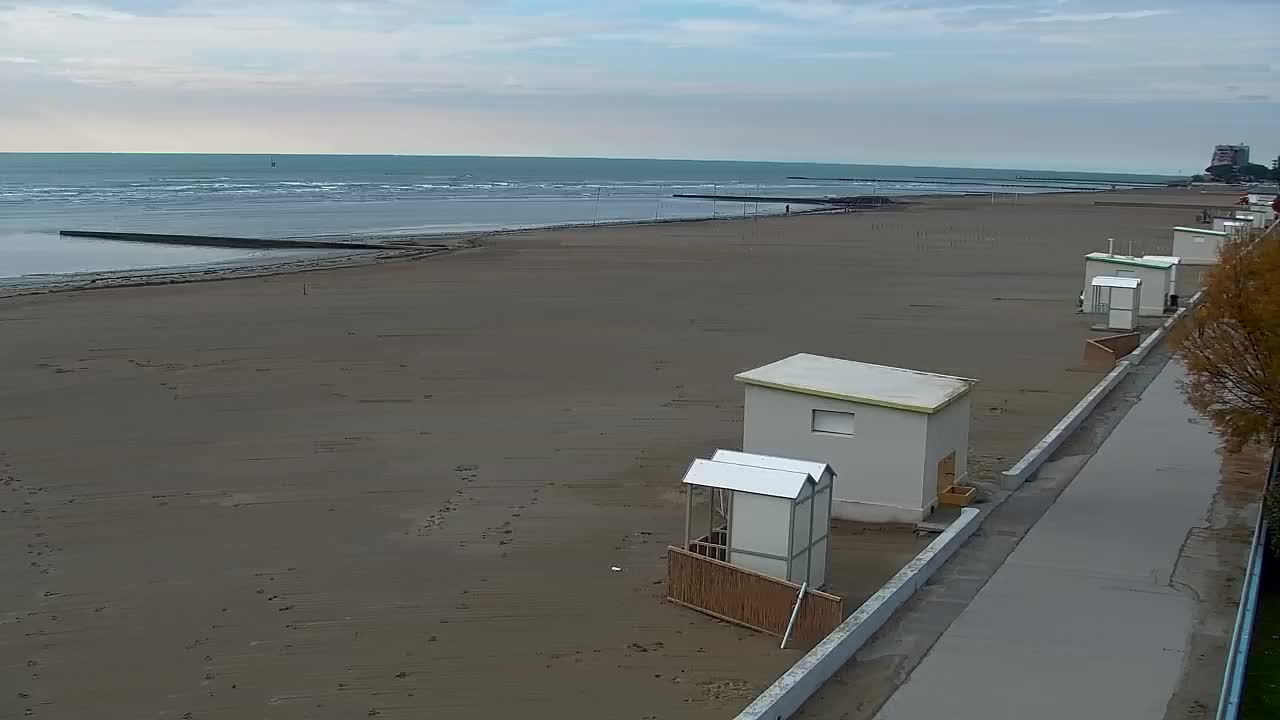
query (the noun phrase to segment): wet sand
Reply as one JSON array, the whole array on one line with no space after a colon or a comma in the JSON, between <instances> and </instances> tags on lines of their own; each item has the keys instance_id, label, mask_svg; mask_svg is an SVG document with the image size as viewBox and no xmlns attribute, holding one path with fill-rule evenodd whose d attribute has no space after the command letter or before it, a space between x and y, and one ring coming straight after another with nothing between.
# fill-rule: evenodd
<instances>
[{"instance_id":1,"label":"wet sand","mask_svg":"<svg viewBox=\"0 0 1280 720\"><path fill-rule=\"evenodd\" d=\"M989 481L1055 423L1099 377L1079 368L1089 321L1074 313L1085 252L1106 248L1106 237L1132 238L1150 253L1195 214L1185 209L1096 207L1088 194L1018 199L941 199L898 211L522 233L492 237L483 246L423 260L271 277L0 299L0 671L5 677L0 716L69 717L498 717L680 718L730 716L800 655L765 637L663 602L664 548L683 535L679 476L691 458L740 443L742 394L731 375L800 350L976 377L970 473ZM851 610L922 543L912 533L845 527L836 530L834 583ZM1113 197L1173 197L1177 191L1109 194Z\"/></svg>"}]
</instances>

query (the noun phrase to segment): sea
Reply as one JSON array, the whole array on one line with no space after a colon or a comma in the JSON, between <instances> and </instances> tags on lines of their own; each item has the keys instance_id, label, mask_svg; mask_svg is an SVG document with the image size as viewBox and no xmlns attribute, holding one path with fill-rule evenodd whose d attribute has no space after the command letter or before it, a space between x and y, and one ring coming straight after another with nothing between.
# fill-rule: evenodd
<instances>
[{"instance_id":1,"label":"sea","mask_svg":"<svg viewBox=\"0 0 1280 720\"><path fill-rule=\"evenodd\" d=\"M163 154L54 154L0 153L0 278L207 265L272 255L270 251L147 245L60 237L57 232L68 229L281 238L327 235L431 235L568 225L740 216L784 212L786 204L724 201L722 195L804 198L862 195L988 194L1056 192L1164 181L1160 176L842 164L580 158L418 156ZM674 198L679 193L713 195L709 200Z\"/></svg>"}]
</instances>

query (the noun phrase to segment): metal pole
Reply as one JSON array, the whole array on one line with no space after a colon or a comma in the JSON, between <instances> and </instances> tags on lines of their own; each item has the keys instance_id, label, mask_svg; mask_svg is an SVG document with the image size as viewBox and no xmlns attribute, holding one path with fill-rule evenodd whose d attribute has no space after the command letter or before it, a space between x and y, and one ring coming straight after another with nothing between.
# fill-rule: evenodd
<instances>
[{"instance_id":1,"label":"metal pole","mask_svg":"<svg viewBox=\"0 0 1280 720\"><path fill-rule=\"evenodd\" d=\"M655 196L655 215L654 217L656 222L660 217L660 210L661 198L662 186L658 186L658 190Z\"/></svg>"},{"instance_id":2,"label":"metal pole","mask_svg":"<svg viewBox=\"0 0 1280 720\"><path fill-rule=\"evenodd\" d=\"M716 210L718 195L718 185L713 184L713 218L716 217Z\"/></svg>"},{"instance_id":3,"label":"metal pole","mask_svg":"<svg viewBox=\"0 0 1280 720\"><path fill-rule=\"evenodd\" d=\"M683 548L687 551L691 549L691 520L693 499L693 495L695 486L690 485L687 487L686 500L685 525L685 540Z\"/></svg>"},{"instance_id":4,"label":"metal pole","mask_svg":"<svg viewBox=\"0 0 1280 720\"><path fill-rule=\"evenodd\" d=\"M800 606L807 589L808 581L806 580L801 587L791 614L790 619L783 637L780 647L780 649L785 649L787 643L790 637L799 612Z\"/></svg>"},{"instance_id":5,"label":"metal pole","mask_svg":"<svg viewBox=\"0 0 1280 720\"><path fill-rule=\"evenodd\" d=\"M597 187L597 195L595 205L595 215L594 224L598 225L599 219L599 210L602 187Z\"/></svg>"},{"instance_id":6,"label":"metal pole","mask_svg":"<svg viewBox=\"0 0 1280 720\"><path fill-rule=\"evenodd\" d=\"M1267 533L1266 516L1260 511L1246 568L1245 578L1228 652L1222 687L1215 717L1219 720L1234 720L1238 717L1240 698L1243 687L1253 623L1256 610L1260 576L1264 558ZM1274 445L1264 494L1271 488L1280 469L1280 446Z\"/></svg>"}]
</instances>

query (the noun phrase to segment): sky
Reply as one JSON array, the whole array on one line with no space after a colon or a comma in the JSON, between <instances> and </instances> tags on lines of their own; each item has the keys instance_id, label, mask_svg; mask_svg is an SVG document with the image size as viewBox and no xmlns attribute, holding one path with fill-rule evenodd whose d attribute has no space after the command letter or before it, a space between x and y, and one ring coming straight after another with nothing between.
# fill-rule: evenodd
<instances>
[{"instance_id":1,"label":"sky","mask_svg":"<svg viewBox=\"0 0 1280 720\"><path fill-rule=\"evenodd\" d=\"M1280 0L366 0L0 0L0 151L290 152L524 155L731 159L1182 173L1202 171L1215 143L1250 143L1255 160L1269 164L1280 150Z\"/></svg>"}]
</instances>

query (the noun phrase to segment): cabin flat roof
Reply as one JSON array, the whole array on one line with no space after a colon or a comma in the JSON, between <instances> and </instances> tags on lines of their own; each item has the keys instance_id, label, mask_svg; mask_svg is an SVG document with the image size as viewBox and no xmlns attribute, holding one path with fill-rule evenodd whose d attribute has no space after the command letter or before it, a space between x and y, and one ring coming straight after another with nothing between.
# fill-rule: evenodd
<instances>
[{"instance_id":1,"label":"cabin flat roof","mask_svg":"<svg viewBox=\"0 0 1280 720\"><path fill-rule=\"evenodd\" d=\"M977 380L801 353L737 375L735 379L746 384L865 404L923 413L934 413L969 391Z\"/></svg>"}]
</instances>

